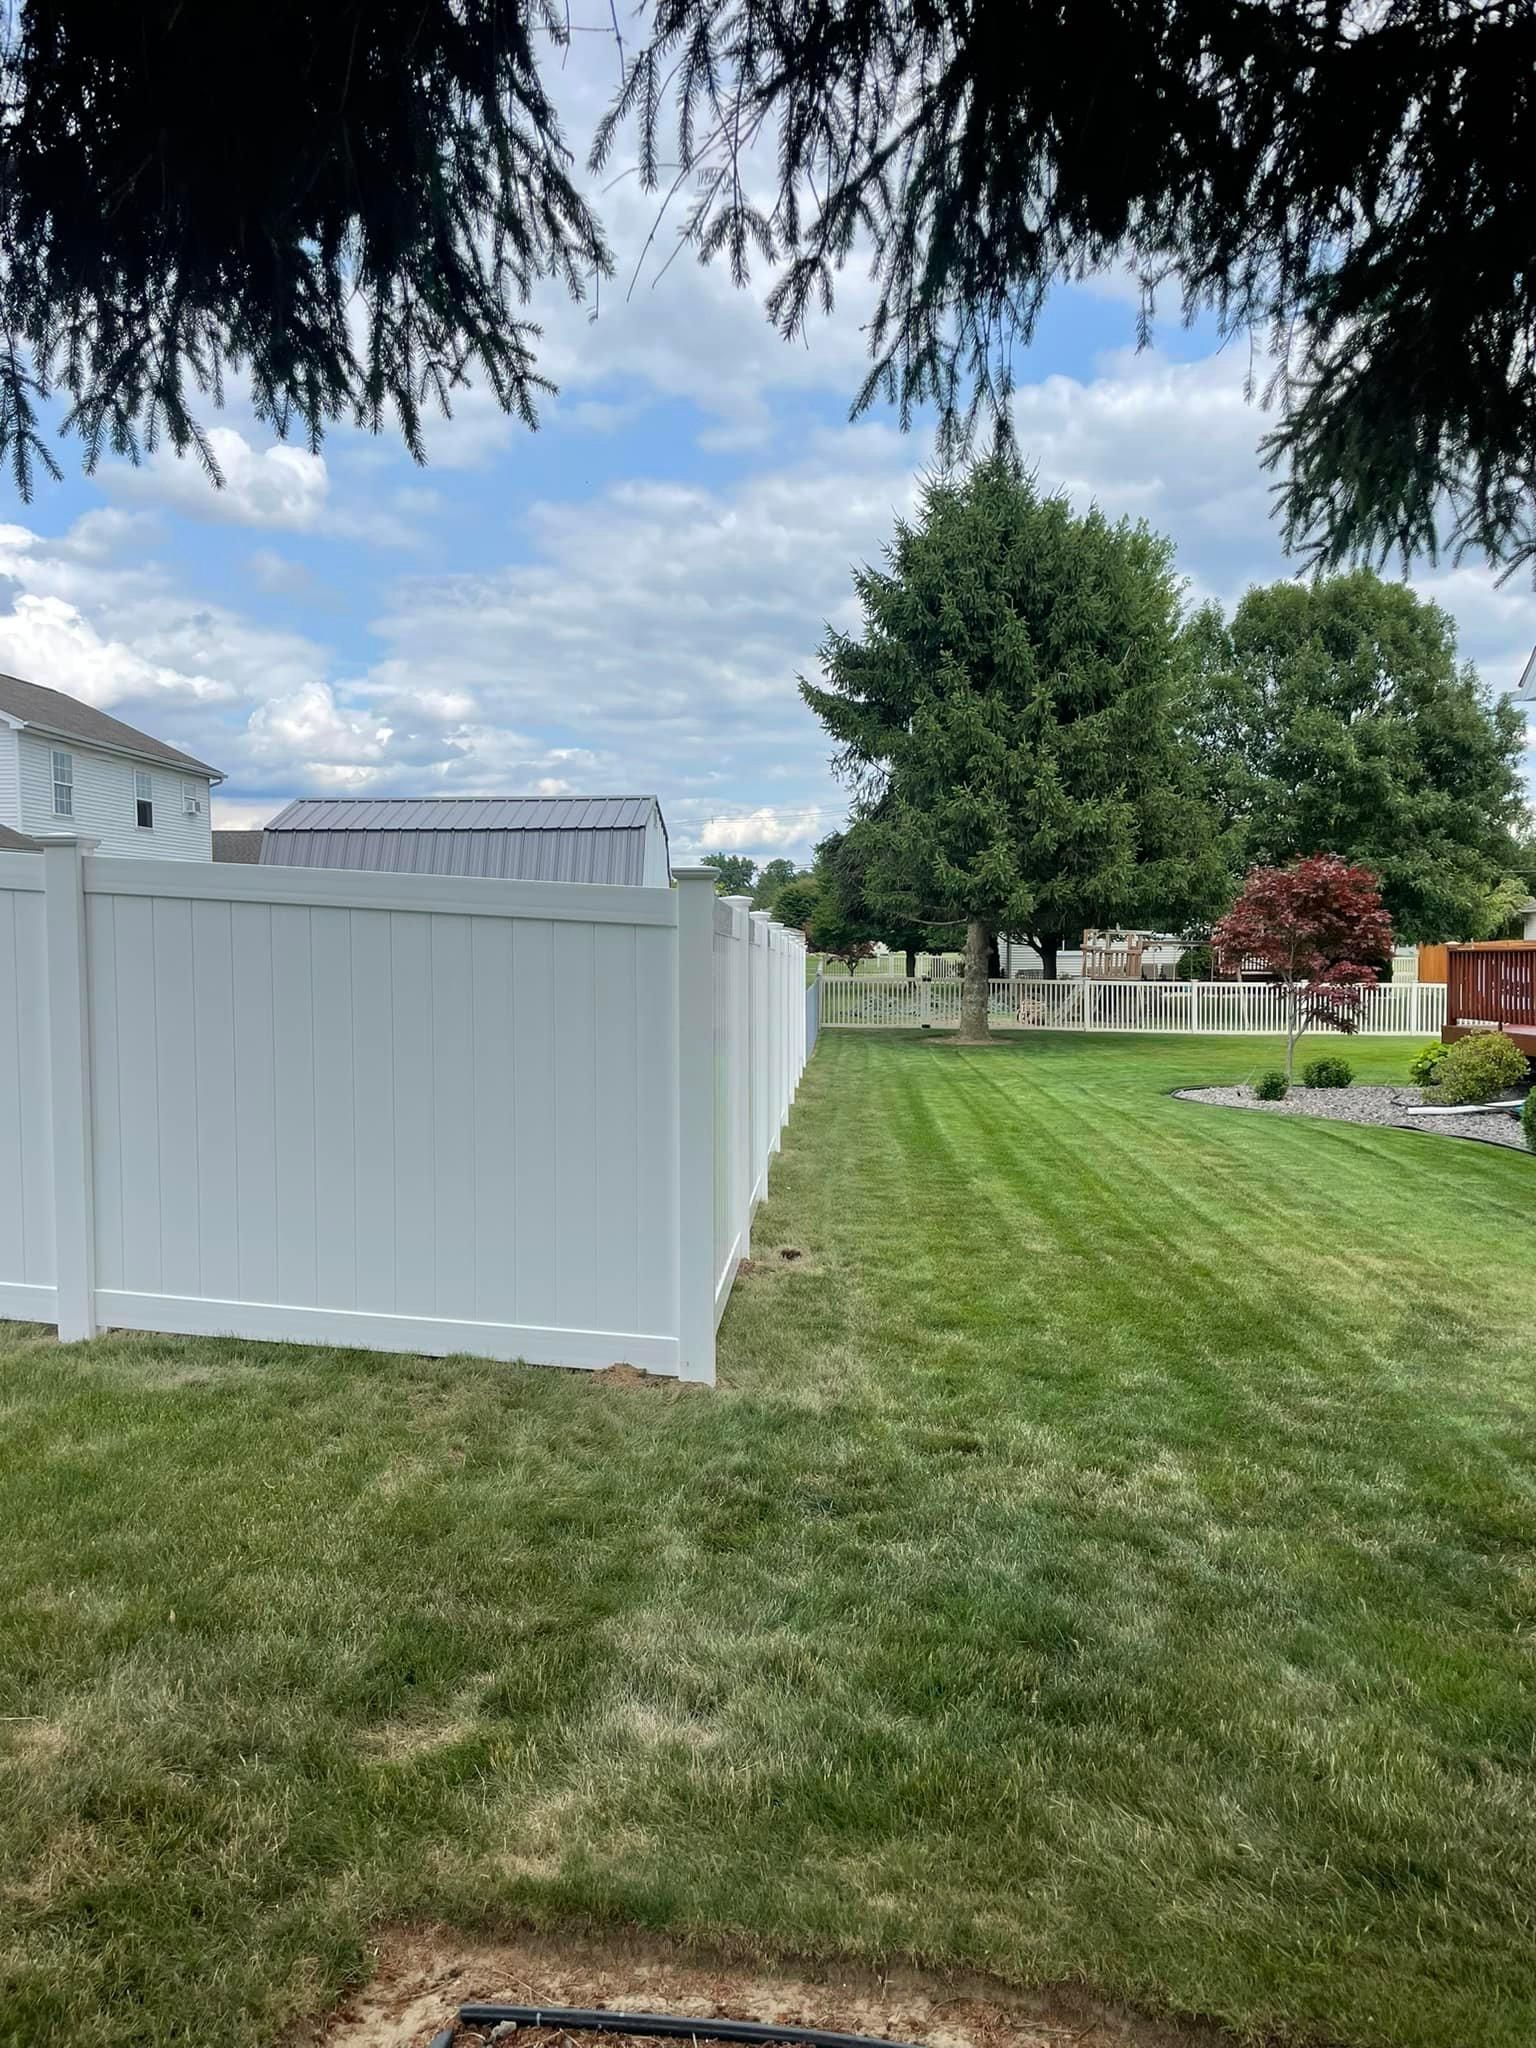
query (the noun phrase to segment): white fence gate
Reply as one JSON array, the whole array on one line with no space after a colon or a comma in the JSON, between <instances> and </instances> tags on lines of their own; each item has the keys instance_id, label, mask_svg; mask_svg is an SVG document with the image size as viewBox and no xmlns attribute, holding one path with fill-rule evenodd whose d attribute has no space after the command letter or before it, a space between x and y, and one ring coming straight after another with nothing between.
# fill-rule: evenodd
<instances>
[{"instance_id":1,"label":"white fence gate","mask_svg":"<svg viewBox=\"0 0 1536 2048\"><path fill-rule=\"evenodd\" d=\"M803 944L797 934L715 897L712 870L682 871L673 890L98 858L62 839L40 854L0 853L0 1316L56 1322L63 1338L87 1337L100 1325L599 1366L623 1360L656 1372L713 1380L715 1334L804 1062Z\"/></svg>"},{"instance_id":2,"label":"white fence gate","mask_svg":"<svg viewBox=\"0 0 1536 2048\"><path fill-rule=\"evenodd\" d=\"M1118 1032L1205 1033L1224 1035L1271 1035L1285 1032L1284 991L1262 983L995 979L989 982L989 1018L994 1027ZM820 1020L821 1026L889 1026L954 1025L959 1021L961 984L958 980L920 980L853 977L829 973L821 981ZM1438 1035L1445 1020L1445 985L1402 981L1363 988L1357 1029L1365 1035Z\"/></svg>"}]
</instances>

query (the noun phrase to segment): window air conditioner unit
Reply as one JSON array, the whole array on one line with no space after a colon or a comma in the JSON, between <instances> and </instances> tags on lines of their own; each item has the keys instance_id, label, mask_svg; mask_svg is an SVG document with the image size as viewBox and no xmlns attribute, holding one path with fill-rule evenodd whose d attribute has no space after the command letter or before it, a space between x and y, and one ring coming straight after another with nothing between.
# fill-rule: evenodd
<instances>
[{"instance_id":1,"label":"window air conditioner unit","mask_svg":"<svg viewBox=\"0 0 1536 2048\"><path fill-rule=\"evenodd\" d=\"M194 817L202 815L203 805L202 799L198 795L188 794L184 796L183 806L184 815Z\"/></svg>"}]
</instances>

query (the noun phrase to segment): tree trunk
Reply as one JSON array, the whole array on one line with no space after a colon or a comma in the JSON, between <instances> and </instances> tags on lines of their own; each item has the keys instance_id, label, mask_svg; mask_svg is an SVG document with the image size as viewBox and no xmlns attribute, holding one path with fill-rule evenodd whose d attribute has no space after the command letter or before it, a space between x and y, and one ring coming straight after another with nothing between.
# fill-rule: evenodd
<instances>
[{"instance_id":1,"label":"tree trunk","mask_svg":"<svg viewBox=\"0 0 1536 2048\"><path fill-rule=\"evenodd\" d=\"M1043 978L1047 980L1056 979L1058 970L1059 940L1055 937L1042 937L1035 939L1035 946L1041 957Z\"/></svg>"},{"instance_id":2,"label":"tree trunk","mask_svg":"<svg viewBox=\"0 0 1536 2048\"><path fill-rule=\"evenodd\" d=\"M917 973L917 950L909 947L905 951L905 968L906 978L910 980L916 979Z\"/></svg>"},{"instance_id":3,"label":"tree trunk","mask_svg":"<svg viewBox=\"0 0 1536 2048\"><path fill-rule=\"evenodd\" d=\"M982 920L972 919L967 925L964 972L961 999L960 1023L956 1043L987 1043L990 1039L988 1016L988 974L990 933Z\"/></svg>"},{"instance_id":4,"label":"tree trunk","mask_svg":"<svg viewBox=\"0 0 1536 2048\"><path fill-rule=\"evenodd\" d=\"M1286 1075L1288 1084L1294 1080L1294 1065L1296 1048L1302 1026L1301 1006L1294 986L1287 988L1287 1020Z\"/></svg>"}]
</instances>

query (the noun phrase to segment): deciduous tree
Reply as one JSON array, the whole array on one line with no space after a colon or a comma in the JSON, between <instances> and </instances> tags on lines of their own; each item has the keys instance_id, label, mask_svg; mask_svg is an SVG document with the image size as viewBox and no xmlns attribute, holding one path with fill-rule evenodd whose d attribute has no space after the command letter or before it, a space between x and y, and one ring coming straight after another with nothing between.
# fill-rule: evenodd
<instances>
[{"instance_id":1,"label":"deciduous tree","mask_svg":"<svg viewBox=\"0 0 1536 2048\"><path fill-rule=\"evenodd\" d=\"M774 915L781 923L804 933L810 925L820 897L820 890L815 874L798 874L784 884L778 893L774 906Z\"/></svg>"},{"instance_id":2,"label":"deciduous tree","mask_svg":"<svg viewBox=\"0 0 1536 2048\"><path fill-rule=\"evenodd\" d=\"M1009 456L998 453L963 476L928 481L915 522L899 521L883 567L855 572L863 630L830 633L821 650L824 685L801 682L804 696L839 744L836 764L852 781L862 809L856 828L868 903L879 918L924 926L959 921L967 935L961 1037L987 1036L987 966L993 934L1026 935L1051 965L1060 940L1086 925L1175 924L1214 909L1231 885L1220 847L1193 789L1193 759L1178 730L1182 674L1178 591L1170 544L1143 525L1075 515L1064 498L1042 496Z\"/></svg>"},{"instance_id":3,"label":"deciduous tree","mask_svg":"<svg viewBox=\"0 0 1536 2048\"><path fill-rule=\"evenodd\" d=\"M794 862L784 857L777 857L765 863L757 876L753 891L753 909L775 911L779 891L797 874Z\"/></svg>"},{"instance_id":4,"label":"deciduous tree","mask_svg":"<svg viewBox=\"0 0 1536 2048\"><path fill-rule=\"evenodd\" d=\"M1355 1029L1363 986L1375 982L1379 966L1390 958L1394 932L1373 873L1330 853L1299 860L1286 867L1257 867L1251 870L1236 901L1213 929L1212 948L1218 964L1229 973L1259 961L1285 992L1287 1078L1293 1077L1296 1043L1310 1024L1324 1021L1345 1032Z\"/></svg>"},{"instance_id":5,"label":"deciduous tree","mask_svg":"<svg viewBox=\"0 0 1536 2048\"><path fill-rule=\"evenodd\" d=\"M1453 624L1442 610L1401 585L1361 571L1308 584L1284 582L1249 590L1227 622L1213 606L1196 616L1189 637L1197 674L1197 732L1209 795L1240 841L1245 859L1272 865L1327 847L1374 870L1399 937L1415 943L1484 937L1498 929L1519 897L1520 829L1528 822L1520 769L1526 735L1519 711L1493 702L1470 665L1458 665Z\"/></svg>"},{"instance_id":6,"label":"deciduous tree","mask_svg":"<svg viewBox=\"0 0 1536 2048\"><path fill-rule=\"evenodd\" d=\"M700 865L712 868L716 871L716 892L723 896L752 894L757 873L755 861L745 855L723 852L715 852L700 856Z\"/></svg>"}]
</instances>

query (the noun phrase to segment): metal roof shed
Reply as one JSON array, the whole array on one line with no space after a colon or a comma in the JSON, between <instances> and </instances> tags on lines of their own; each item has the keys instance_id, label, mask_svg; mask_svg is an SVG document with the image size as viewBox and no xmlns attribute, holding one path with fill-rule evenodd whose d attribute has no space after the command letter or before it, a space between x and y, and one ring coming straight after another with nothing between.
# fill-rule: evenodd
<instances>
[{"instance_id":1,"label":"metal roof shed","mask_svg":"<svg viewBox=\"0 0 1536 2048\"><path fill-rule=\"evenodd\" d=\"M305 798L294 801L264 828L260 864L496 878L667 887L671 881L666 829L656 797Z\"/></svg>"}]
</instances>

